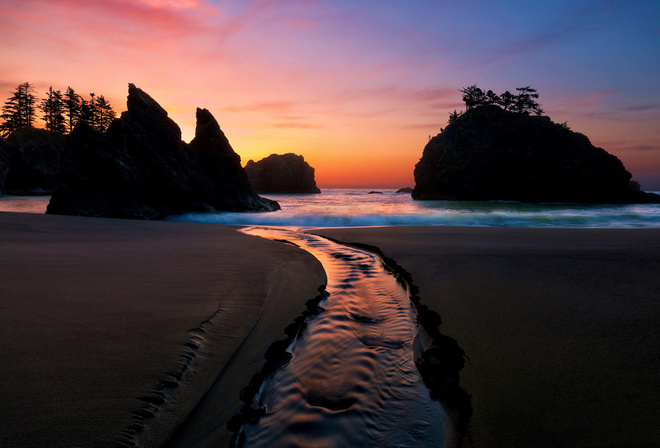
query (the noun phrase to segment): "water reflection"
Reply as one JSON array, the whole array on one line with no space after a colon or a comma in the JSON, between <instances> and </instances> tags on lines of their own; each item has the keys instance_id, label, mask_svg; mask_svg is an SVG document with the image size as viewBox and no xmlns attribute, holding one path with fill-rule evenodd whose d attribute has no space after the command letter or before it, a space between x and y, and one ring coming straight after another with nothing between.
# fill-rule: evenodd
<instances>
[{"instance_id":1,"label":"water reflection","mask_svg":"<svg viewBox=\"0 0 660 448\"><path fill-rule=\"evenodd\" d=\"M46 208L50 200L50 196L6 196L0 195L0 211L18 212L27 213L38 213L42 214L46 212Z\"/></svg>"},{"instance_id":2,"label":"water reflection","mask_svg":"<svg viewBox=\"0 0 660 448\"><path fill-rule=\"evenodd\" d=\"M438 402L432 400L420 377L414 362L414 346L418 332L416 313L410 302L408 293L384 267L381 259L373 253L337 244L323 238L290 230L255 227L249 227L242 232L271 239L291 241L312 254L321 261L328 277L328 297L319 304L325 309L318 315L310 317L306 326L289 349L293 359L265 382L257 399L267 411L256 423L244 424L238 446L261 447L317 446L442 446L448 423L447 414Z\"/></svg>"}]
</instances>

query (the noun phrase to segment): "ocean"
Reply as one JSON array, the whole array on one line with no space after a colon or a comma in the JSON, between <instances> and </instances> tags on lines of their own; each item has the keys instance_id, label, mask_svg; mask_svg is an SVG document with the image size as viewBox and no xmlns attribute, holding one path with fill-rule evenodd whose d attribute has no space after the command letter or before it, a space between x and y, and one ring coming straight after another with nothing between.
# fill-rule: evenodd
<instances>
[{"instance_id":1,"label":"ocean","mask_svg":"<svg viewBox=\"0 0 660 448\"><path fill-rule=\"evenodd\" d=\"M409 194L396 194L395 190L343 189L324 189L321 194L303 195L263 195L280 203L282 210L275 212L253 213L232 213L226 212L194 213L168 218L173 221L198 222L239 225L285 226L296 227L343 227L421 225L446 226L497 226L522 227L597 228L660 228L660 204L604 205L576 204L533 204L499 201L474 202L470 201L414 201ZM44 214L49 196L28 197L0 196L0 211L14 211Z\"/></svg>"}]
</instances>

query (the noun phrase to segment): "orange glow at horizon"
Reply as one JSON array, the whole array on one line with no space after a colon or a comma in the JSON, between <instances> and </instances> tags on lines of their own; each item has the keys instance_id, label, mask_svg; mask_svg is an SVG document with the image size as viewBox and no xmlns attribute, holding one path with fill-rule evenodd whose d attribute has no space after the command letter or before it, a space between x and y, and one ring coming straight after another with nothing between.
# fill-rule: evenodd
<instances>
[{"instance_id":1,"label":"orange glow at horizon","mask_svg":"<svg viewBox=\"0 0 660 448\"><path fill-rule=\"evenodd\" d=\"M119 114L124 110L128 83L133 83L157 101L180 127L184 142L194 137L196 107L211 111L244 163L276 153L299 153L315 168L317 185L414 186L413 171L429 138L445 127L450 111L464 109L459 88L473 84L499 92L530 84L540 92L540 103L551 118L587 135L592 142L619 157L636 178L660 184L660 90L656 89L660 58L650 56L658 46L653 11L613 5L615 22L605 13L584 11L567 3L563 13L541 2L522 8L484 4L476 15L469 4L430 2L414 6L388 1L378 6L361 1L228 2L213 0L4 0L0 5L0 100L4 101L20 82L34 83L39 97L51 86L64 92L69 85L86 98L90 92L105 96ZM568 34L552 40L559 23ZM575 27L570 17L580 18L587 26ZM613 39L630 44L612 47Z\"/></svg>"}]
</instances>

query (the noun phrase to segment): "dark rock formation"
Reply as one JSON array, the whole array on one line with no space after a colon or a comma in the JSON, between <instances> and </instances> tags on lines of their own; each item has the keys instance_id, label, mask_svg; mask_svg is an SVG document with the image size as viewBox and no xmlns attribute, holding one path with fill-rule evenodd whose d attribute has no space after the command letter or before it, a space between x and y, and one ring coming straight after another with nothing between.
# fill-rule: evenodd
<instances>
[{"instance_id":1,"label":"dark rock formation","mask_svg":"<svg viewBox=\"0 0 660 448\"><path fill-rule=\"evenodd\" d=\"M586 136L570 131L567 127L554 123L547 117L525 115L506 111L496 106L481 106L466 111L427 144L414 172L416 185L412 195L415 200L510 200L529 202L633 203L660 202L660 196L639 191L631 180L631 176L618 158L592 145Z\"/></svg>"},{"instance_id":2,"label":"dark rock formation","mask_svg":"<svg viewBox=\"0 0 660 448\"><path fill-rule=\"evenodd\" d=\"M244 171L240 165L240 157L235 153L212 115L206 110L197 109L197 125L195 139L189 144L182 142L180 128L168 116L166 111L146 93L130 84L126 111L110 125L106 133L100 133L82 121L66 139L66 147L63 156L63 164L66 168L64 182L54 191L46 213L59 214L146 219L160 219L169 215L217 210L226 211L270 211L279 209L278 203L260 197L251 189Z\"/></svg>"},{"instance_id":3,"label":"dark rock formation","mask_svg":"<svg viewBox=\"0 0 660 448\"><path fill-rule=\"evenodd\" d=\"M304 159L302 156L291 153L281 155L273 154L257 162L249 160L245 168L246 172L251 185L257 193L278 193L282 194L297 193L321 193L320 189L316 185L314 176L315 170Z\"/></svg>"},{"instance_id":4,"label":"dark rock formation","mask_svg":"<svg viewBox=\"0 0 660 448\"><path fill-rule=\"evenodd\" d=\"M402 194L405 193L410 194L413 192L413 188L409 187L404 187L399 189L394 193L398 194Z\"/></svg>"},{"instance_id":5,"label":"dark rock formation","mask_svg":"<svg viewBox=\"0 0 660 448\"><path fill-rule=\"evenodd\" d=\"M60 156L64 148L64 136L41 129L26 127L12 132L2 144L0 148L0 192L6 194L17 195L50 194L61 179Z\"/></svg>"},{"instance_id":6,"label":"dark rock formation","mask_svg":"<svg viewBox=\"0 0 660 448\"><path fill-rule=\"evenodd\" d=\"M6 174L9 169L9 164L7 159L7 155L3 152L3 142L0 138L0 195L6 194L5 189L5 180Z\"/></svg>"}]
</instances>

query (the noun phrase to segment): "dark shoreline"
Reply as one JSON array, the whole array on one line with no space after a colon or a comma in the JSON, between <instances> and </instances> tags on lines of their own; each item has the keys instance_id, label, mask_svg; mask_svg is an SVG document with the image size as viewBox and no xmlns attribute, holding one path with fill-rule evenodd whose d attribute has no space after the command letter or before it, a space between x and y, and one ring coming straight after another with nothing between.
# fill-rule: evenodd
<instances>
[{"instance_id":1,"label":"dark shoreline","mask_svg":"<svg viewBox=\"0 0 660 448\"><path fill-rule=\"evenodd\" d=\"M472 411L470 395L459 386L459 373L464 366L466 356L456 340L440 333L441 317L422 303L418 295L418 289L412 281L412 275L392 259L388 257L377 247L358 243L346 243L325 237L333 242L368 251L380 257L385 267L405 289L417 313L419 321L419 330L428 342L419 350L415 349L415 364L433 399L440 401L448 411L452 424L453 432L449 434L452 446L458 446L466 431ZM306 302L306 309L284 329L285 339L275 341L264 354L266 361L262 368L240 392L240 399L244 404L240 411L229 420L227 427L233 435L230 445L234 447L241 425L257 421L265 410L254 401L263 382L288 363L291 357L286 349L305 327L308 318L323 311L318 304L328 296L323 284L319 289L320 294ZM276 240L285 244L297 245L287 240ZM421 333L415 339L418 346ZM170 441L164 446L168 448L172 446Z\"/></svg>"},{"instance_id":2,"label":"dark shoreline","mask_svg":"<svg viewBox=\"0 0 660 448\"><path fill-rule=\"evenodd\" d=\"M195 427L204 428L211 422L225 422L240 408L239 391L245 384L245 374L260 371L264 351L281 336L282 324L298 313L324 280L316 260L290 246L239 235L228 226L70 217L2 212L0 218L0 289L3 309L0 331L3 359L0 408L8 410L0 428L0 444L9 447L40 446L108 446L117 438L163 374L176 366L190 331L220 308L225 312L220 325L224 367L211 375L215 400L202 407ZM461 372L461 386L472 395L473 415L462 447L558 446L588 448L595 446L660 447L660 414L656 405L660 392L660 338L656 328L660 318L660 229L568 229L428 227L404 227L317 229L313 232L347 242L365 243L379 248L411 272L424 304L443 317L442 332L456 339L471 360ZM203 446L228 441L228 435L188 446Z\"/></svg>"},{"instance_id":3,"label":"dark shoreline","mask_svg":"<svg viewBox=\"0 0 660 448\"><path fill-rule=\"evenodd\" d=\"M285 366L291 360L291 354L287 352L287 348L299 335L304 329L310 316L317 315L324 311L318 304L329 295L325 290L325 285L320 285L319 294L305 303L306 309L287 326L283 332L287 337L273 342L263 355L266 361L260 371L253 376L245 387L241 389L239 397L243 405L239 412L232 417L227 423L227 429L233 434L229 446L234 446L240 433L240 429L243 424L257 421L261 415L265 412L264 408L254 401L264 382L278 370Z\"/></svg>"},{"instance_id":4,"label":"dark shoreline","mask_svg":"<svg viewBox=\"0 0 660 448\"><path fill-rule=\"evenodd\" d=\"M461 373L461 384L472 396L473 415L461 448L562 446L567 447L621 446L642 448L660 446L660 409L656 406L660 391L660 366L650 361L660 358L660 333L656 332L660 314L660 229L562 229L422 227L317 229L313 232L343 241L363 243L378 247L412 273L425 303L443 316L443 332L457 339L471 360Z\"/></svg>"},{"instance_id":5,"label":"dark shoreline","mask_svg":"<svg viewBox=\"0 0 660 448\"><path fill-rule=\"evenodd\" d=\"M293 315L324 280L324 273L314 258L295 248L243 235L226 226L0 212L0 352L2 356L0 401L3 417L0 427L0 446L11 448L42 446L61 447L160 446L182 418L186 417L222 372L250 371L254 362L260 360L265 346L278 336L271 327L285 316ZM195 350L191 341L203 325L206 340ZM186 385L175 379L192 371L195 379ZM235 411L232 399L224 404ZM202 324L211 316L214 324Z\"/></svg>"},{"instance_id":6,"label":"dark shoreline","mask_svg":"<svg viewBox=\"0 0 660 448\"><path fill-rule=\"evenodd\" d=\"M441 402L448 411L454 432L450 436L452 441L451 446L459 446L466 433L472 413L471 395L460 386L460 372L469 358L455 339L445 335L439 330L442 323L442 317L423 303L419 295L419 289L414 283L412 275L395 260L384 253L379 247L359 242L344 242L324 235L328 239L339 244L350 246L371 252L379 256L387 270L392 274L408 293L409 298L417 313L419 324L419 331L424 333L428 342L422 347L415 350L415 364L433 399ZM416 345L419 346L420 334L416 338Z\"/></svg>"}]
</instances>

